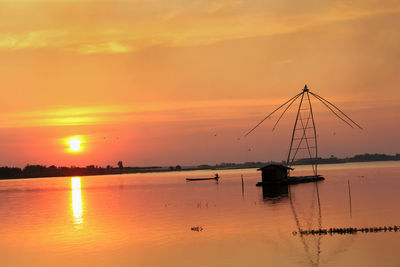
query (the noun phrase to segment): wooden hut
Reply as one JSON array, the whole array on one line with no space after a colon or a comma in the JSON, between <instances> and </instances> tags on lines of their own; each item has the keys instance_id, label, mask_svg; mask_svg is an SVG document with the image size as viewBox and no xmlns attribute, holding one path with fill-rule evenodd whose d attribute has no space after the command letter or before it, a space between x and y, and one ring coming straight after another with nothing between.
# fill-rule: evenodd
<instances>
[{"instance_id":1,"label":"wooden hut","mask_svg":"<svg viewBox=\"0 0 400 267\"><path fill-rule=\"evenodd\" d=\"M271 164L263 167L259 169L258 170L262 172L262 180L261 184L276 183L286 182L288 177L288 174L289 170L293 170L293 168L278 164Z\"/></svg>"}]
</instances>

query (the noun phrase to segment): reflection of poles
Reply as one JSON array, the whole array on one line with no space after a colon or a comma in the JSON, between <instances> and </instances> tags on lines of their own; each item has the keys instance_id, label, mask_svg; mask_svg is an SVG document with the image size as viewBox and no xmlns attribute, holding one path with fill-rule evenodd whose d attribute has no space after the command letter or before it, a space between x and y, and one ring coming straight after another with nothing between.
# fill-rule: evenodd
<instances>
[{"instance_id":1,"label":"reflection of poles","mask_svg":"<svg viewBox=\"0 0 400 267\"><path fill-rule=\"evenodd\" d=\"M319 214L319 219L318 217L319 223L319 228L322 228L322 219L321 210L320 199L318 186L318 182L316 181L315 183L317 195L318 210Z\"/></svg>"},{"instance_id":2,"label":"reflection of poles","mask_svg":"<svg viewBox=\"0 0 400 267\"><path fill-rule=\"evenodd\" d=\"M300 238L307 256L311 264L311 266L319 266L320 261L321 245L321 240L322 236L318 236L317 239L317 257L315 263L313 260L310 252L309 247L306 242L304 236L300 234ZM291 188L289 185L289 197L291 209L295 220L298 231L301 232L301 227L297 212L296 211L293 202L291 190ZM318 217L319 229L322 229L322 221L321 210L319 192L317 182L315 182L316 188L317 197L318 209L319 216Z\"/></svg>"},{"instance_id":3,"label":"reflection of poles","mask_svg":"<svg viewBox=\"0 0 400 267\"><path fill-rule=\"evenodd\" d=\"M243 175L241 175L241 179L242 189L242 195L244 198L244 182Z\"/></svg>"},{"instance_id":4,"label":"reflection of poles","mask_svg":"<svg viewBox=\"0 0 400 267\"><path fill-rule=\"evenodd\" d=\"M350 183L348 179L348 186L349 200L350 213L350 217L352 217L352 205L351 196L351 192Z\"/></svg>"},{"instance_id":5,"label":"reflection of poles","mask_svg":"<svg viewBox=\"0 0 400 267\"><path fill-rule=\"evenodd\" d=\"M319 215L318 221L319 219L319 229L323 228L322 227L322 217L321 212L320 199L318 186L318 182L316 180L315 184L317 193L318 209ZM317 249L318 249L317 266L319 266L320 254L321 253L320 246L321 237L319 237L318 240Z\"/></svg>"},{"instance_id":6,"label":"reflection of poles","mask_svg":"<svg viewBox=\"0 0 400 267\"><path fill-rule=\"evenodd\" d=\"M293 203L291 190L291 186L289 184L289 197L291 208L298 231L302 230L301 229L301 228L297 213L294 207ZM310 254L308 245L307 245L303 236L301 235L300 234L300 238L307 256L312 266L314 266L314 263L312 259Z\"/></svg>"}]
</instances>

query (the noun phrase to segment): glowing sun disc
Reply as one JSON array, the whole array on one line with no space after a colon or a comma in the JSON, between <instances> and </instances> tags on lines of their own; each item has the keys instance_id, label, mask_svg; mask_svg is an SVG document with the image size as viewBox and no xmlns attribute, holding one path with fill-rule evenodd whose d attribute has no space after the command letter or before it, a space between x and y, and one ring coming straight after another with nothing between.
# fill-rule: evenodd
<instances>
[{"instance_id":1,"label":"glowing sun disc","mask_svg":"<svg viewBox=\"0 0 400 267\"><path fill-rule=\"evenodd\" d=\"M66 142L68 149L69 152L76 153L80 152L83 150L83 146L82 145L84 142L83 138L80 136L72 136L68 138L67 137Z\"/></svg>"}]
</instances>

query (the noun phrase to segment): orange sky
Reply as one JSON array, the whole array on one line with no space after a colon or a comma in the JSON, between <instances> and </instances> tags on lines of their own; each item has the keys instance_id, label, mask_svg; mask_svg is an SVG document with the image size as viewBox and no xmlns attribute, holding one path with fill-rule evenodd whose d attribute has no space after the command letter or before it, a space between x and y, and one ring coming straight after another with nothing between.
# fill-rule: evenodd
<instances>
[{"instance_id":1,"label":"orange sky","mask_svg":"<svg viewBox=\"0 0 400 267\"><path fill-rule=\"evenodd\" d=\"M400 98L399 90L400 34L400 2L387 0L325 1L247 1L237 0L203 1L115 0L111 1L79 0L0 0L0 115L0 165L51 164L84 166L88 164L115 165L120 159L127 165L185 165L207 163L277 160L285 159L294 115L286 119L276 132L271 133L273 122L269 121L245 141L236 139L282 102L294 95L307 83L313 91L334 102L364 127L364 131L348 130L345 125L335 119L320 105L316 105L321 156L348 156L358 153L400 153L398 138ZM83 135L86 140L84 153L67 153L63 139L73 135Z\"/></svg>"}]
</instances>

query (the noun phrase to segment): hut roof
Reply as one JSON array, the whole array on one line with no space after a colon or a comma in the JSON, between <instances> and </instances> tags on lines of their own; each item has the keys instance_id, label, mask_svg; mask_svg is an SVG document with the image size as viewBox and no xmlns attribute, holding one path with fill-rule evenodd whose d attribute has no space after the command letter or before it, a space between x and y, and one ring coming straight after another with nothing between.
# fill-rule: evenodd
<instances>
[{"instance_id":1,"label":"hut roof","mask_svg":"<svg viewBox=\"0 0 400 267\"><path fill-rule=\"evenodd\" d=\"M260 171L268 169L284 169L295 170L292 168L284 165L278 164L271 164L267 165L258 169Z\"/></svg>"}]
</instances>

